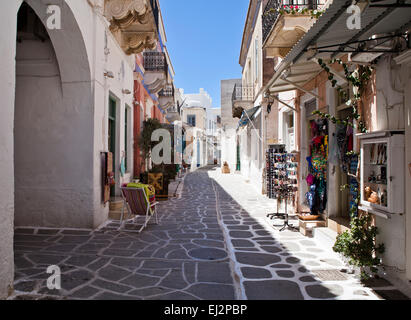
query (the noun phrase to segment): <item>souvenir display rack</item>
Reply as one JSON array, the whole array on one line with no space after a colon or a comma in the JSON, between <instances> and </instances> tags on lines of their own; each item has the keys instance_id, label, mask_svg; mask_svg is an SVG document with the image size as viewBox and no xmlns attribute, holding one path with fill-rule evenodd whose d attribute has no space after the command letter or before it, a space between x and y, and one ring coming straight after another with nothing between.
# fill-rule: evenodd
<instances>
[{"instance_id":1,"label":"souvenir display rack","mask_svg":"<svg viewBox=\"0 0 411 320\"><path fill-rule=\"evenodd\" d=\"M278 147L270 147L266 153L266 166L267 196L272 199L277 199L277 212L275 213L267 214L267 217L271 217L272 220L275 217L284 217L284 225L280 226L283 228L279 231L283 231L286 228L295 228L289 225L287 206L288 201L293 200L294 202L297 189L297 168L298 164L297 159L297 154L293 153L285 153L284 148L276 146ZM285 209L283 213L279 213L279 205L282 201L285 205Z\"/></svg>"}]
</instances>

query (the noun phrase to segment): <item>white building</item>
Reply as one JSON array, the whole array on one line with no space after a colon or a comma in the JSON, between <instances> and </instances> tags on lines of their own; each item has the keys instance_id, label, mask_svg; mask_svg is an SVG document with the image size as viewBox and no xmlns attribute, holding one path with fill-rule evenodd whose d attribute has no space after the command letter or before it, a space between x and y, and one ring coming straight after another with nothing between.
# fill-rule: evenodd
<instances>
[{"instance_id":1,"label":"white building","mask_svg":"<svg viewBox=\"0 0 411 320\"><path fill-rule=\"evenodd\" d=\"M103 202L102 153L112 151L115 156L113 160L117 187L131 176L133 160L129 158L126 175L120 179L120 162L123 151L133 149L132 127L133 119L133 74L135 63L134 54L146 48L153 49L157 43L156 1L138 0L141 5L133 5L133 11L126 10L130 0L123 1L113 0L67 1L7 0L0 3L0 25L2 32L0 69L1 73L0 91L2 95L2 115L0 119L0 173L3 179L0 188L0 299L12 292L13 276L13 230L15 226L64 227L95 228L107 219L109 207ZM143 23L128 19L137 16Z\"/></svg>"},{"instance_id":2,"label":"white building","mask_svg":"<svg viewBox=\"0 0 411 320\"><path fill-rule=\"evenodd\" d=\"M200 88L199 93L190 94L186 94L182 91L183 100L185 101L182 110L182 121L194 128L195 143L193 145L193 150L191 162L191 168L193 169L205 166L209 164L213 164L216 156L216 149L215 142L217 139L217 121L218 109L212 107L212 97L202 88Z\"/></svg>"},{"instance_id":3,"label":"white building","mask_svg":"<svg viewBox=\"0 0 411 320\"><path fill-rule=\"evenodd\" d=\"M222 166L226 162L229 166L231 173L239 169L239 154L237 154L238 144L238 139L236 135L236 130L239 119L233 117L233 104L232 99L234 87L241 84L241 79L229 79L225 80L221 80L221 126L220 135L221 157L220 163Z\"/></svg>"},{"instance_id":4,"label":"white building","mask_svg":"<svg viewBox=\"0 0 411 320\"><path fill-rule=\"evenodd\" d=\"M243 69L241 84L234 87L233 96L233 115L242 119L243 125L237 126L237 153L239 156L239 160L236 165L239 170L245 179L249 181L259 192L262 192L263 186L263 172L265 160L265 156L263 152L265 135L265 111L262 106L263 100L262 90L263 84L263 75L262 26L263 6L261 1L250 1L249 7L244 29L239 61Z\"/></svg>"}]
</instances>

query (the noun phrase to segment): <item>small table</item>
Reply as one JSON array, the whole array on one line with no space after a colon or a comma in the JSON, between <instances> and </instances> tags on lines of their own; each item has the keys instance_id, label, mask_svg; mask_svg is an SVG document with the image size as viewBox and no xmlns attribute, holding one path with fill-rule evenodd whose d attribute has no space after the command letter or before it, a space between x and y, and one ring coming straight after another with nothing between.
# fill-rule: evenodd
<instances>
[{"instance_id":1,"label":"small table","mask_svg":"<svg viewBox=\"0 0 411 320\"><path fill-rule=\"evenodd\" d=\"M321 219L313 220L304 220L300 218L299 219L299 231L305 236L307 236L307 225L310 224L315 224L314 228L315 227L326 227L326 221Z\"/></svg>"}]
</instances>

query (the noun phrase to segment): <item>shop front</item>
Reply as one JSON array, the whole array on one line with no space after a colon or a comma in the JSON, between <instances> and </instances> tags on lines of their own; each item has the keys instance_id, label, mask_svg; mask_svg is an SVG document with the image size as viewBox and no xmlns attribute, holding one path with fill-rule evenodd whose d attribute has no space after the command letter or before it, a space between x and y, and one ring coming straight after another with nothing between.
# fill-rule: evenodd
<instances>
[{"instance_id":1,"label":"shop front","mask_svg":"<svg viewBox=\"0 0 411 320\"><path fill-rule=\"evenodd\" d=\"M407 270L407 276L410 280L411 252L407 244L411 230L406 218L410 216L408 200L402 198L410 184L408 171L409 161L409 102L408 95L409 73L398 66L409 61L409 12L398 7L380 8L365 7L361 15L367 19L367 26L361 30L347 29L345 12L350 3L342 1L334 1L312 27L300 40L276 68L276 73L265 89L266 93L272 95L288 90L297 90L296 106L300 109L297 115L297 149L300 153L299 172L299 211L322 216L337 235L346 229L351 218L367 212L380 232L376 240L385 244L386 251L382 256L382 265L401 271ZM346 77L345 71L364 70L364 66L371 66L373 70L360 97L356 97L358 110L354 112L352 96L346 96L346 101L342 101L336 88L345 89L349 93L356 94L354 88L347 85L353 80ZM347 70L335 68L330 59L339 59L348 66ZM376 53L372 48L385 40L385 47ZM327 70L321 65L320 60L327 61ZM368 134L356 136L364 128ZM354 78L362 79L362 75L353 74Z\"/></svg>"}]
</instances>

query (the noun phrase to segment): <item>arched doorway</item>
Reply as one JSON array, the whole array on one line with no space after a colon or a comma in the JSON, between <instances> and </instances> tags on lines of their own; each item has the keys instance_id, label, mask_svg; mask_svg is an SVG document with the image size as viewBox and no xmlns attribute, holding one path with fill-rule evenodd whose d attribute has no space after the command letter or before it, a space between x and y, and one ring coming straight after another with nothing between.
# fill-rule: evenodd
<instances>
[{"instance_id":1,"label":"arched doorway","mask_svg":"<svg viewBox=\"0 0 411 320\"><path fill-rule=\"evenodd\" d=\"M0 119L0 173L2 177L0 187L0 298L6 298L12 291L15 266L13 256L17 257L19 248L17 230L21 226L76 227L92 227L97 215L98 206L94 204L94 194L100 195L97 189L99 176L95 174L93 156L93 130L94 102L89 60L84 39L78 23L68 4L64 1L57 2L61 9L62 30L45 30L44 25L48 18L46 1L34 0L19 0L5 2L0 5L0 24L3 34L0 50L0 67L2 78L0 89L2 96L2 115ZM29 49L36 46L37 50ZM84 20L80 25L85 26ZM82 13L80 18L85 19Z\"/></svg>"},{"instance_id":2,"label":"arched doorway","mask_svg":"<svg viewBox=\"0 0 411 320\"><path fill-rule=\"evenodd\" d=\"M18 12L16 50L16 80L14 132L14 173L15 195L15 226L56 227L93 227L93 118L91 78L87 54L82 35L74 16L67 4L61 7L62 30L46 30L47 7L39 1L28 0L23 2Z\"/></svg>"}]
</instances>

